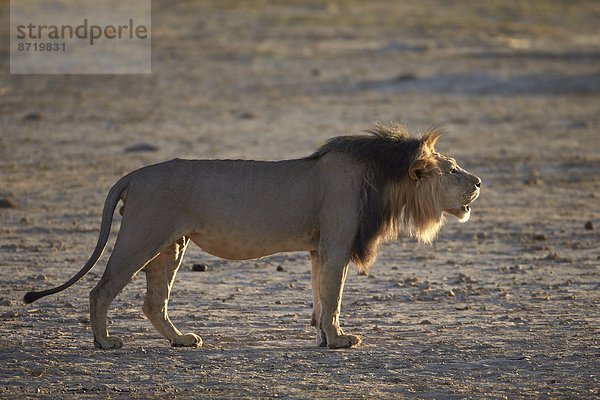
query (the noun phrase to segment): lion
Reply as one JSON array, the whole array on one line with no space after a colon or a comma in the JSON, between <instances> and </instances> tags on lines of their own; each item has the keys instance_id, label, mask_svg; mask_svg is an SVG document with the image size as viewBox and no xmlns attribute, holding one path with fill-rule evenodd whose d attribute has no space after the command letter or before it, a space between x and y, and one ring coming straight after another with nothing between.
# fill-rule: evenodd
<instances>
[{"instance_id":1,"label":"lion","mask_svg":"<svg viewBox=\"0 0 600 400\"><path fill-rule=\"evenodd\" d=\"M104 205L98 242L89 260L79 272L64 284L48 290L28 292L24 297L26 304L68 288L90 271L102 254L108 240L114 212L119 201L123 201L121 227L103 275L90 294L90 319L96 347L106 349L123 347L122 339L107 333L107 314L110 304L132 278L143 269L147 280L147 294L141 309L160 334L174 346L202 346L202 339L194 333L181 333L172 323L167 313L170 292L187 247L191 241L210 254L230 260L254 259L281 252L306 251L310 252L313 307L312 325L316 326L318 347L349 348L361 344L360 336L344 333L339 320L343 288L351 261L365 273L375 260L379 243L391 240L404 233L420 242L429 243L434 239L449 213L463 223L470 218L470 204L479 196L482 179L461 168L454 159L437 153L434 147L444 130L438 128L429 129L418 138L412 137L403 125L376 126L360 135L334 137L306 158L278 161L228 160L173 160L141 168L123 177L110 189Z\"/></svg>"}]
</instances>

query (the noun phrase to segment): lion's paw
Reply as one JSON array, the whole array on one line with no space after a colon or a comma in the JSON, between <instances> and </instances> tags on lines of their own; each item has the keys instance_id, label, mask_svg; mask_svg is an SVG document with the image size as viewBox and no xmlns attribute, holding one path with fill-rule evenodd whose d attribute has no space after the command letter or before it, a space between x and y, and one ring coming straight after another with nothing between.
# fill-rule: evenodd
<instances>
[{"instance_id":1,"label":"lion's paw","mask_svg":"<svg viewBox=\"0 0 600 400\"><path fill-rule=\"evenodd\" d=\"M317 332L316 338L316 342L317 346L322 347L327 347L327 340L325 332L321 331L323 330L318 329Z\"/></svg>"},{"instance_id":2,"label":"lion's paw","mask_svg":"<svg viewBox=\"0 0 600 400\"><path fill-rule=\"evenodd\" d=\"M197 335L193 333L187 333L182 335L171 341L171 346L176 347L201 347L203 343L202 339Z\"/></svg>"},{"instance_id":3,"label":"lion's paw","mask_svg":"<svg viewBox=\"0 0 600 400\"><path fill-rule=\"evenodd\" d=\"M341 335L331 339L327 339L327 347L331 349L344 348L351 348L356 347L360 345L362 341L359 336L351 335Z\"/></svg>"},{"instance_id":4,"label":"lion's paw","mask_svg":"<svg viewBox=\"0 0 600 400\"><path fill-rule=\"evenodd\" d=\"M123 341L120 337L114 336L108 336L108 337L98 340L96 337L94 340L94 345L96 348L105 349L117 349L123 347L124 342Z\"/></svg>"}]
</instances>

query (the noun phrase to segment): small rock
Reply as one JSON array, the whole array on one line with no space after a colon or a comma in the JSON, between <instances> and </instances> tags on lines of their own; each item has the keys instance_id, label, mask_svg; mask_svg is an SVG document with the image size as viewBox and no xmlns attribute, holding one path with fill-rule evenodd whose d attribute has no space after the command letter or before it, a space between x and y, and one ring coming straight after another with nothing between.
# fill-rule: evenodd
<instances>
[{"instance_id":1,"label":"small rock","mask_svg":"<svg viewBox=\"0 0 600 400\"><path fill-rule=\"evenodd\" d=\"M421 321L418 323L424 325L432 324L433 323L429 320L426 319Z\"/></svg>"},{"instance_id":2,"label":"small rock","mask_svg":"<svg viewBox=\"0 0 600 400\"><path fill-rule=\"evenodd\" d=\"M406 81L415 80L418 78L416 74L409 72L405 72L407 73L402 73L396 76L394 80L397 81Z\"/></svg>"},{"instance_id":3,"label":"small rock","mask_svg":"<svg viewBox=\"0 0 600 400\"><path fill-rule=\"evenodd\" d=\"M207 264L199 263L201 264L193 264L192 269L192 271L197 272L205 272L209 269Z\"/></svg>"},{"instance_id":4,"label":"small rock","mask_svg":"<svg viewBox=\"0 0 600 400\"><path fill-rule=\"evenodd\" d=\"M238 114L238 118L241 119L254 119L255 117L255 115L251 112L247 111L243 111Z\"/></svg>"},{"instance_id":5,"label":"small rock","mask_svg":"<svg viewBox=\"0 0 600 400\"><path fill-rule=\"evenodd\" d=\"M405 285L415 287L419 285L420 281L420 279L416 277L409 277L411 278L406 278L404 281Z\"/></svg>"},{"instance_id":6,"label":"small rock","mask_svg":"<svg viewBox=\"0 0 600 400\"><path fill-rule=\"evenodd\" d=\"M9 199L4 198L0 198L0 208L10 208L15 209L13 208L18 208L18 205L13 201Z\"/></svg>"},{"instance_id":7,"label":"small rock","mask_svg":"<svg viewBox=\"0 0 600 400\"><path fill-rule=\"evenodd\" d=\"M510 271L514 273L521 272L523 271L523 266L517 264L515 265L510 267Z\"/></svg>"},{"instance_id":8,"label":"small rock","mask_svg":"<svg viewBox=\"0 0 600 400\"><path fill-rule=\"evenodd\" d=\"M545 301L550 300L550 294L548 293L543 293L535 294L537 293L532 293L531 297L533 298L531 299Z\"/></svg>"},{"instance_id":9,"label":"small rock","mask_svg":"<svg viewBox=\"0 0 600 400\"><path fill-rule=\"evenodd\" d=\"M468 275L464 273L460 272L462 273L459 273L457 279L459 281L457 282L473 284L478 282L477 281Z\"/></svg>"},{"instance_id":10,"label":"small rock","mask_svg":"<svg viewBox=\"0 0 600 400\"><path fill-rule=\"evenodd\" d=\"M418 287L423 290L429 290L433 287L432 286L431 282L427 281L425 281L418 286Z\"/></svg>"},{"instance_id":11,"label":"small rock","mask_svg":"<svg viewBox=\"0 0 600 400\"><path fill-rule=\"evenodd\" d=\"M34 377L41 377L46 371L46 369L44 368L36 368L31 370L30 375Z\"/></svg>"},{"instance_id":12,"label":"small rock","mask_svg":"<svg viewBox=\"0 0 600 400\"><path fill-rule=\"evenodd\" d=\"M546 235L542 234L535 234L533 237L534 240L539 241L546 241L547 239Z\"/></svg>"},{"instance_id":13,"label":"small rock","mask_svg":"<svg viewBox=\"0 0 600 400\"><path fill-rule=\"evenodd\" d=\"M592 222L593 221L587 221L584 226L585 229L588 230L594 230L594 226Z\"/></svg>"},{"instance_id":14,"label":"small rock","mask_svg":"<svg viewBox=\"0 0 600 400\"><path fill-rule=\"evenodd\" d=\"M16 310L12 310L7 312L6 312L1 315L0 316L1 319L10 319L18 317L20 315Z\"/></svg>"},{"instance_id":15,"label":"small rock","mask_svg":"<svg viewBox=\"0 0 600 400\"><path fill-rule=\"evenodd\" d=\"M537 177L533 177L523 182L527 185L534 186L538 186L543 184L543 180L541 178Z\"/></svg>"},{"instance_id":16,"label":"small rock","mask_svg":"<svg viewBox=\"0 0 600 400\"><path fill-rule=\"evenodd\" d=\"M8 299L0 299L0 306L10 306L14 305L14 302Z\"/></svg>"},{"instance_id":17,"label":"small rock","mask_svg":"<svg viewBox=\"0 0 600 400\"><path fill-rule=\"evenodd\" d=\"M140 143L140 144L133 145L126 148L125 147L125 152L133 153L134 152L156 152L160 149L158 147L153 145L144 143Z\"/></svg>"},{"instance_id":18,"label":"small rock","mask_svg":"<svg viewBox=\"0 0 600 400\"><path fill-rule=\"evenodd\" d=\"M549 252L547 256L543 259L559 262L563 260L562 259L558 252Z\"/></svg>"},{"instance_id":19,"label":"small rock","mask_svg":"<svg viewBox=\"0 0 600 400\"><path fill-rule=\"evenodd\" d=\"M455 295L455 291L454 293L453 289L449 289L451 290L448 290L447 295L450 297L454 297Z\"/></svg>"},{"instance_id":20,"label":"small rock","mask_svg":"<svg viewBox=\"0 0 600 400\"><path fill-rule=\"evenodd\" d=\"M276 271L281 272L285 271L283 267L284 266L279 265L276 267Z\"/></svg>"},{"instance_id":21,"label":"small rock","mask_svg":"<svg viewBox=\"0 0 600 400\"><path fill-rule=\"evenodd\" d=\"M46 281L48 279L46 275L42 274L40 274L35 277L36 280L41 280Z\"/></svg>"},{"instance_id":22,"label":"small rock","mask_svg":"<svg viewBox=\"0 0 600 400\"><path fill-rule=\"evenodd\" d=\"M37 112L31 112L26 114L22 117L22 119L23 121L28 122L33 122L40 121L42 118L42 114L41 114Z\"/></svg>"},{"instance_id":23,"label":"small rock","mask_svg":"<svg viewBox=\"0 0 600 400\"><path fill-rule=\"evenodd\" d=\"M283 302L282 300L276 300L275 303L276 304L280 305L284 303Z\"/></svg>"}]
</instances>

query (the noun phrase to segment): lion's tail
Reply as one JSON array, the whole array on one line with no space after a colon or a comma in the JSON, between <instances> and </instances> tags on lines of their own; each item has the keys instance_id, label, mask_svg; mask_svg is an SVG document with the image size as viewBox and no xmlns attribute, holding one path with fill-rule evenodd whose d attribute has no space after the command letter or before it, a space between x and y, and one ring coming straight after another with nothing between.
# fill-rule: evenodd
<instances>
[{"instance_id":1,"label":"lion's tail","mask_svg":"<svg viewBox=\"0 0 600 400\"><path fill-rule=\"evenodd\" d=\"M65 283L57 287L51 289L40 291L33 291L26 293L23 299L25 303L29 304L45 296L57 293L66 289L74 284L89 272L94 266L102 254L108 240L111 228L113 216L116 206L127 188L129 183L129 177L125 176L116 183L110 190L104 205L100 232L97 244L95 250L86 264L78 273Z\"/></svg>"}]
</instances>

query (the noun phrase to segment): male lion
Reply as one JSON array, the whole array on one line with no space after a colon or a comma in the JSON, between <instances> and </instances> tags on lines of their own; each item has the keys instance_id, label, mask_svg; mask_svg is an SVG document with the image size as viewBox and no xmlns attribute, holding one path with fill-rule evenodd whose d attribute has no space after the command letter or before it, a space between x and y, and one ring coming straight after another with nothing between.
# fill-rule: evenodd
<instances>
[{"instance_id":1,"label":"male lion","mask_svg":"<svg viewBox=\"0 0 600 400\"><path fill-rule=\"evenodd\" d=\"M345 334L340 327L339 318L343 287L351 259L363 272L373 263L379 244L404 232L422 242L431 243L444 221L444 212L453 215L463 222L470 218L469 204L479 196L481 180L463 169L452 159L435 152L434 145L443 132L438 129L427 130L419 139L410 137L403 125L388 127L378 125L366 135L334 137L311 155L302 159L268 162L233 160L174 160L142 168L123 177L111 189L105 201L99 238L93 254L82 270L67 282L53 289L27 293L23 299L26 303L63 290L75 283L95 265L107 243L114 211L119 200L123 201L121 228L103 276L90 295L90 317L96 346L105 349L122 347L124 341L108 334L106 319L110 303L137 272L145 268L147 283L147 294L143 307L144 313L159 332L175 346L201 346L202 339L194 333L182 334L171 322L167 313L169 294L190 240L209 253L227 259L253 259L280 252L309 251L312 259L313 323L316 327L318 345L333 348L354 347L362 342L358 336Z\"/></svg>"}]
</instances>

